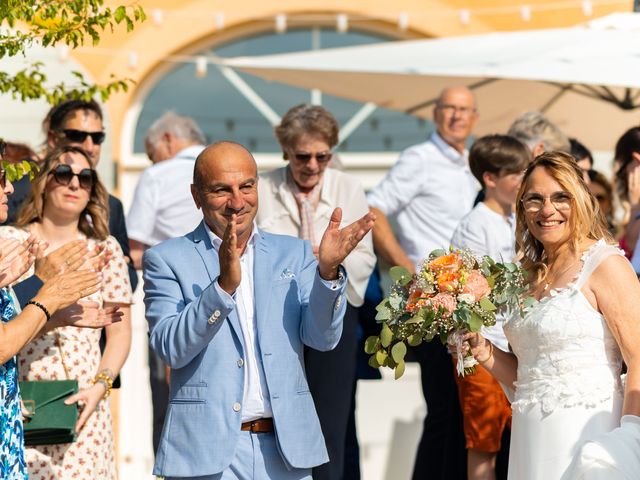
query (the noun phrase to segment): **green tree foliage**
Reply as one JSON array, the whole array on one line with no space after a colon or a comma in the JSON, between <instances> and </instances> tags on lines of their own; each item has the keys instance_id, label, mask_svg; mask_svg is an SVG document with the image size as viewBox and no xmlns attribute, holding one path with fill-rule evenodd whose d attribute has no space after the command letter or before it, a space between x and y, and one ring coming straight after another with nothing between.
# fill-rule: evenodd
<instances>
[{"instance_id":1,"label":"green tree foliage","mask_svg":"<svg viewBox=\"0 0 640 480\"><path fill-rule=\"evenodd\" d=\"M104 0L0 0L0 59L26 54L28 48L35 45L50 46L62 44L75 48L90 42L94 46L99 43L101 34L106 31L112 31L116 25L122 24L126 26L127 31L131 31L136 23L144 21L146 17L141 5L133 4L112 8L104 5ZM44 98L53 105L68 96L87 99L99 95L104 102L113 92L126 91L131 81L113 77L107 84L97 85L87 81L80 72L73 72L78 84L68 85L61 83L49 85L41 62L33 62L28 67L12 74L0 70L0 94L10 94L15 99L25 101Z\"/></svg>"}]
</instances>

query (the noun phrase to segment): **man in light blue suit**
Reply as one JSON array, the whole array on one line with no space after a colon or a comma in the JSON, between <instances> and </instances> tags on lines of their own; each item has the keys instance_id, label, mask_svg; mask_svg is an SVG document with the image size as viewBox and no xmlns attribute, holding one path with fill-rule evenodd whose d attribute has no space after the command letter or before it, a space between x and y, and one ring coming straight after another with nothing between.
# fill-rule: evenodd
<instances>
[{"instance_id":1,"label":"man in light blue suit","mask_svg":"<svg viewBox=\"0 0 640 480\"><path fill-rule=\"evenodd\" d=\"M237 143L221 142L207 147L196 160L192 192L196 206L202 210L204 221L186 236L169 240L146 251L143 260L146 313L150 328L150 346L171 368L170 402L153 473L170 478L213 479L311 479L311 468L329 460L304 371L304 344L319 350L333 349L340 339L345 303L345 273L340 264L372 227L375 218L371 213L340 230L341 210L336 209L323 236L316 261L309 243L292 237L269 234L258 230L254 222L258 205L256 164L250 152Z\"/></svg>"}]
</instances>

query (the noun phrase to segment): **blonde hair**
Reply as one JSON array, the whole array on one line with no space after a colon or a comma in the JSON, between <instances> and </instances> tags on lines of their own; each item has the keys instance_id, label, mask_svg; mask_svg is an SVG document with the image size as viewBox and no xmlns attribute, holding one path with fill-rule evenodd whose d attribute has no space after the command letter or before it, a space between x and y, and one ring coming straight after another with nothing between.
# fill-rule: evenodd
<instances>
[{"instance_id":1,"label":"blonde hair","mask_svg":"<svg viewBox=\"0 0 640 480\"><path fill-rule=\"evenodd\" d=\"M532 286L538 284L544 280L548 273L548 256L543 247L542 243L533 236L528 228L522 199L528 188L530 175L538 168L542 168L567 192L571 195L571 215L569 221L571 236L568 241L572 252L577 252L580 243L587 238L595 240L604 239L609 243L615 243L607 228L606 221L597 201L590 191L582 176L582 172L574 157L564 152L553 151L544 153L535 158L526 171L516 199L516 249L523 268L529 272L529 279Z\"/></svg>"},{"instance_id":2,"label":"blonde hair","mask_svg":"<svg viewBox=\"0 0 640 480\"><path fill-rule=\"evenodd\" d=\"M36 175L31 185L31 190L27 199L19 211L15 222L16 226L24 227L31 223L42 221L45 201L45 191L49 174L60 162L60 157L68 153L74 153L82 155L91 167L92 163L87 153L81 148L73 146L65 146L56 148L47 154L40 169ZM78 229L89 238L93 238L101 241L106 239L109 235L108 220L109 213L108 206L108 194L106 189L99 179L96 172L96 180L91 190L88 204L80 215L78 221Z\"/></svg>"}]
</instances>

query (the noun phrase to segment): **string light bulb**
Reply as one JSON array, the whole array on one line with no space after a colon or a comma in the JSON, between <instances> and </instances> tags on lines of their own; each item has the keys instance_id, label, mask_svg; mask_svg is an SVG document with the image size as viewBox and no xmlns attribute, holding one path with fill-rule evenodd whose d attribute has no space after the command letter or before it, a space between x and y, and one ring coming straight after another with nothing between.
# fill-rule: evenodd
<instances>
[{"instance_id":1,"label":"string light bulb","mask_svg":"<svg viewBox=\"0 0 640 480\"><path fill-rule=\"evenodd\" d=\"M68 45L64 44L61 44L56 47L57 48L58 60L62 63L63 63L67 61L69 57L69 49Z\"/></svg>"},{"instance_id":2,"label":"string light bulb","mask_svg":"<svg viewBox=\"0 0 640 480\"><path fill-rule=\"evenodd\" d=\"M460 21L464 26L469 25L469 24L471 20L471 14L469 9L461 9L459 13L459 17Z\"/></svg>"},{"instance_id":3,"label":"string light bulb","mask_svg":"<svg viewBox=\"0 0 640 480\"><path fill-rule=\"evenodd\" d=\"M583 14L586 16L591 16L593 13L593 9L592 4L590 0L583 0L582 5Z\"/></svg>"},{"instance_id":4,"label":"string light bulb","mask_svg":"<svg viewBox=\"0 0 640 480\"><path fill-rule=\"evenodd\" d=\"M162 24L164 16L163 11L164 10L158 9L153 9L151 12L151 17L153 21L154 24L158 26Z\"/></svg>"},{"instance_id":5,"label":"string light bulb","mask_svg":"<svg viewBox=\"0 0 640 480\"><path fill-rule=\"evenodd\" d=\"M528 22L531 20L532 13L531 11L531 7L528 5L522 5L520 9L520 14L523 21Z\"/></svg>"},{"instance_id":6,"label":"string light bulb","mask_svg":"<svg viewBox=\"0 0 640 480\"><path fill-rule=\"evenodd\" d=\"M198 56L197 58L196 56L196 77L198 78L202 78L206 77L207 73L208 63L206 57L202 56Z\"/></svg>"},{"instance_id":7,"label":"string light bulb","mask_svg":"<svg viewBox=\"0 0 640 480\"><path fill-rule=\"evenodd\" d=\"M399 30L404 31L408 30L409 20L409 16L407 12L401 12L398 17L398 26Z\"/></svg>"},{"instance_id":8,"label":"string light bulb","mask_svg":"<svg viewBox=\"0 0 640 480\"><path fill-rule=\"evenodd\" d=\"M217 12L214 17L214 21L216 30L220 30L224 29L225 25L225 17L223 12Z\"/></svg>"},{"instance_id":9,"label":"string light bulb","mask_svg":"<svg viewBox=\"0 0 640 480\"><path fill-rule=\"evenodd\" d=\"M127 60L127 64L129 69L134 70L137 68L138 64L138 56L137 52L133 51L132 51L128 53Z\"/></svg>"},{"instance_id":10,"label":"string light bulb","mask_svg":"<svg viewBox=\"0 0 640 480\"><path fill-rule=\"evenodd\" d=\"M348 22L348 16L345 14L338 14L336 18L336 28L339 33L345 33L347 32L349 27Z\"/></svg>"},{"instance_id":11,"label":"string light bulb","mask_svg":"<svg viewBox=\"0 0 640 480\"><path fill-rule=\"evenodd\" d=\"M286 32L287 28L287 16L284 14L278 14L275 18L275 29L277 33L282 33Z\"/></svg>"}]
</instances>

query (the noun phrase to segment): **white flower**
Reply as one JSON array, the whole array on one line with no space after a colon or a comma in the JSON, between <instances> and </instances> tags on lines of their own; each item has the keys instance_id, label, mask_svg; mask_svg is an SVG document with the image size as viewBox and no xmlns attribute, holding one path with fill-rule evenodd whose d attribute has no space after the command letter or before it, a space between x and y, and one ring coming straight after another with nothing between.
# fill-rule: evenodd
<instances>
[{"instance_id":1,"label":"white flower","mask_svg":"<svg viewBox=\"0 0 640 480\"><path fill-rule=\"evenodd\" d=\"M460 293L462 294L458 294L457 299L460 302L464 302L469 304L472 305L475 303L475 298L473 294L467 293Z\"/></svg>"}]
</instances>

